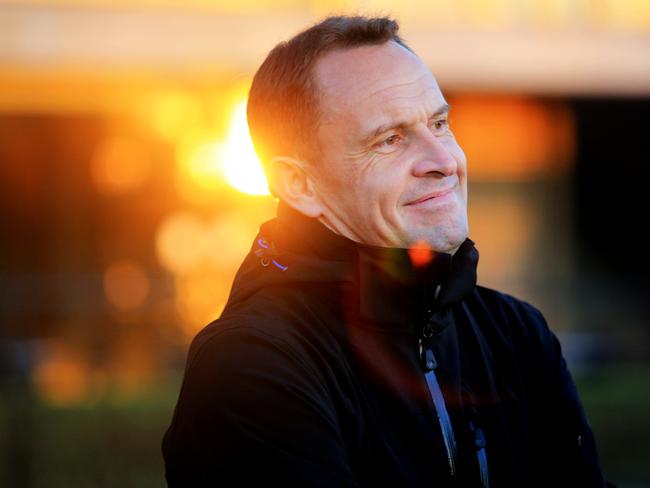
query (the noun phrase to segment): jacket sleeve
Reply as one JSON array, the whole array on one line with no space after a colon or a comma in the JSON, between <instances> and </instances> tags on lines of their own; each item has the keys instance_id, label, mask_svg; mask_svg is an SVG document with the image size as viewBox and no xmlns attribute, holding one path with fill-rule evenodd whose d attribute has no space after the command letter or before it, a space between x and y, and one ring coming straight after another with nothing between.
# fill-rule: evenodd
<instances>
[{"instance_id":1,"label":"jacket sleeve","mask_svg":"<svg viewBox=\"0 0 650 488\"><path fill-rule=\"evenodd\" d=\"M205 341L193 343L173 420L163 440L166 479L170 487L206 486L217 487L254 486L262 483L281 486L327 487L353 487L357 486L348 462L346 449L339 428L336 414L326 388L314 368L289 350L283 342L251 327L221 330Z\"/></svg>"},{"instance_id":2,"label":"jacket sleeve","mask_svg":"<svg viewBox=\"0 0 650 488\"><path fill-rule=\"evenodd\" d=\"M536 397L538 402L533 441L538 447L538 472L544 480L541 485L548 486L615 487L604 479L599 462L594 435L580 399L577 388L568 367L558 338L549 328L542 314L535 307L529 306L541 338L542 369L539 393Z\"/></svg>"}]
</instances>

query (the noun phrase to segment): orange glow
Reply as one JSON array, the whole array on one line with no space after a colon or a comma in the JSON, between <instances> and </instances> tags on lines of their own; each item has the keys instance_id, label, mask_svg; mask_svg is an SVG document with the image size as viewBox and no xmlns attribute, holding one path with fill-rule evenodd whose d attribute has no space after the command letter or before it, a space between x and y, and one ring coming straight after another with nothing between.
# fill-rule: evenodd
<instances>
[{"instance_id":1,"label":"orange glow","mask_svg":"<svg viewBox=\"0 0 650 488\"><path fill-rule=\"evenodd\" d=\"M246 119L246 101L242 101L235 109L223 154L225 176L230 185L242 192L254 195L262 195L269 194L267 183L261 164L255 152L250 136Z\"/></svg>"},{"instance_id":2,"label":"orange glow","mask_svg":"<svg viewBox=\"0 0 650 488\"><path fill-rule=\"evenodd\" d=\"M216 142L205 143L197 147L190 156L188 162L189 170L192 180L200 185L210 189L215 189L223 185L223 176L224 172L223 165L223 155L224 149L223 144Z\"/></svg>"},{"instance_id":3,"label":"orange glow","mask_svg":"<svg viewBox=\"0 0 650 488\"><path fill-rule=\"evenodd\" d=\"M111 401L118 403L129 400L139 393L143 385L150 383L155 376L155 368L153 346L150 339L142 334L142 330L130 329L129 333L124 335L115 346L111 356L111 363L108 372L111 382L112 389Z\"/></svg>"},{"instance_id":4,"label":"orange glow","mask_svg":"<svg viewBox=\"0 0 650 488\"><path fill-rule=\"evenodd\" d=\"M432 260L433 254L431 246L427 242L423 240L417 240L408 250L409 256L414 267L421 267L426 265Z\"/></svg>"},{"instance_id":5,"label":"orange glow","mask_svg":"<svg viewBox=\"0 0 650 488\"><path fill-rule=\"evenodd\" d=\"M464 96L452 100L451 126L458 141L467 156L470 179L477 180L519 181L566 172L573 157L574 149L573 144L574 132L573 121L567 108L559 104L546 104L530 98L505 96Z\"/></svg>"},{"instance_id":6,"label":"orange glow","mask_svg":"<svg viewBox=\"0 0 650 488\"><path fill-rule=\"evenodd\" d=\"M181 138L176 149L177 166L175 173L175 186L179 196L186 202L198 205L210 205L223 200L224 190L231 190L225 179L223 169L222 155L223 143L215 142L213 135L203 129L196 128L186 131Z\"/></svg>"},{"instance_id":7,"label":"orange glow","mask_svg":"<svg viewBox=\"0 0 650 488\"><path fill-rule=\"evenodd\" d=\"M269 191L264 173L251 141L246 120L246 99L236 105L230 119L228 133L223 141L216 140L212 132L200 126L193 126L184 130L181 136L177 137L178 143L176 153L178 164L177 187L183 199L202 205L219 196L216 192L226 184L240 192L252 195L268 195Z\"/></svg>"},{"instance_id":8,"label":"orange glow","mask_svg":"<svg viewBox=\"0 0 650 488\"><path fill-rule=\"evenodd\" d=\"M90 384L89 369L81 354L63 343L55 343L47 349L42 361L38 364L34 370L32 378L39 396L45 401L53 405L60 406L82 403L86 398Z\"/></svg>"},{"instance_id":9,"label":"orange glow","mask_svg":"<svg viewBox=\"0 0 650 488\"><path fill-rule=\"evenodd\" d=\"M175 274L182 274L189 271L199 263L203 251L202 247L203 231L202 224L196 215L187 212L177 212L168 216L158 229L156 237L156 251L158 259L165 268Z\"/></svg>"},{"instance_id":10,"label":"orange glow","mask_svg":"<svg viewBox=\"0 0 650 488\"><path fill-rule=\"evenodd\" d=\"M175 92L167 94L159 99L155 104L151 121L154 129L162 138L172 141L176 141L184 131L191 127L201 126L204 118L204 114L200 105L193 97L182 92Z\"/></svg>"},{"instance_id":11,"label":"orange glow","mask_svg":"<svg viewBox=\"0 0 650 488\"><path fill-rule=\"evenodd\" d=\"M256 218L250 225L240 214L224 216L220 215L208 220L202 220L190 212L177 212L168 216L158 230L156 238L156 250L160 263L174 275L176 291L174 304L183 334L189 339L203 326L218 317L226 302L235 272L249 250L259 223Z\"/></svg>"},{"instance_id":12,"label":"orange glow","mask_svg":"<svg viewBox=\"0 0 650 488\"><path fill-rule=\"evenodd\" d=\"M255 236L257 223L255 225L251 225L242 220L241 215L232 214L214 219L205 229L205 239L208 244L204 250L211 264L216 268L233 274L247 253Z\"/></svg>"},{"instance_id":13,"label":"orange glow","mask_svg":"<svg viewBox=\"0 0 650 488\"><path fill-rule=\"evenodd\" d=\"M186 337L191 338L201 328L219 316L223 309L229 295L232 278L225 279L207 267L206 269L196 269L192 274L176 277L176 307L181 323L181 328Z\"/></svg>"},{"instance_id":14,"label":"orange glow","mask_svg":"<svg viewBox=\"0 0 650 488\"><path fill-rule=\"evenodd\" d=\"M112 262L105 272L103 282L106 297L110 304L116 308L122 310L130 310L135 309L143 304L148 295L150 286L145 270L142 266L134 262L126 260Z\"/></svg>"},{"instance_id":15,"label":"orange glow","mask_svg":"<svg viewBox=\"0 0 650 488\"><path fill-rule=\"evenodd\" d=\"M116 137L106 140L97 147L91 162L91 176L97 190L104 194L117 194L126 193L136 189L142 185L150 174L151 164L150 156L145 146L136 140Z\"/></svg>"},{"instance_id":16,"label":"orange glow","mask_svg":"<svg viewBox=\"0 0 650 488\"><path fill-rule=\"evenodd\" d=\"M523 280L517 280L517 274L531 269L533 261L540 258L530 253L535 248L534 242L540 229L540 218L535 209L535 202L524 193L501 192L489 194L489 198L481 195L475 195L474 200L475 204L469 206L470 232L473 240L479 243L479 249L482 256L482 263L479 267L481 282L489 286L506 285L512 292L526 296L529 291L513 288ZM553 232L546 228L543 233ZM553 239L550 234L544 239Z\"/></svg>"},{"instance_id":17,"label":"orange glow","mask_svg":"<svg viewBox=\"0 0 650 488\"><path fill-rule=\"evenodd\" d=\"M243 222L240 217L231 216L217 217L209 221L202 221L195 215L188 212L177 212L167 217L159 228L156 238L156 249L159 260L164 267L176 275L188 274L196 268L208 265L216 270L222 270L233 272L249 250L250 244L255 235L255 228Z\"/></svg>"},{"instance_id":18,"label":"orange glow","mask_svg":"<svg viewBox=\"0 0 650 488\"><path fill-rule=\"evenodd\" d=\"M185 131L179 139L176 150L176 156L179 166L179 173L177 177L178 190L186 200L193 201L197 198L195 193L208 190L210 194L227 184L224 177L223 158L224 143L214 140L214 134L206 129L196 127Z\"/></svg>"}]
</instances>

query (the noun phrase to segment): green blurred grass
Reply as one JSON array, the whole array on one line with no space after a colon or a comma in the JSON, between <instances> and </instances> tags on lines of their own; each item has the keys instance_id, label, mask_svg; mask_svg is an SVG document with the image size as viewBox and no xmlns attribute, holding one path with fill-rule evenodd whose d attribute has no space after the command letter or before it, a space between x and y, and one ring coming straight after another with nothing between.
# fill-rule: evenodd
<instances>
[{"instance_id":1,"label":"green blurred grass","mask_svg":"<svg viewBox=\"0 0 650 488\"><path fill-rule=\"evenodd\" d=\"M56 408L38 402L29 388L15 384L4 384L0 392L0 486L15 488L164 487L164 469L160 447L163 434L169 423L180 385L180 375L171 375L165 383L142 388L137 395L119 400L110 395L91 406ZM620 365L592 371L588 374L576 374L575 379L589 419L597 439L600 458L607 478L621 488L650 487L650 448L647 441L650 437L650 364L637 365Z\"/></svg>"},{"instance_id":2,"label":"green blurred grass","mask_svg":"<svg viewBox=\"0 0 650 488\"><path fill-rule=\"evenodd\" d=\"M650 487L650 364L622 364L591 371L590 374L576 375L575 380L589 420L596 437L598 451L604 473L609 481L613 482L620 488L633 488Z\"/></svg>"},{"instance_id":3,"label":"green blurred grass","mask_svg":"<svg viewBox=\"0 0 650 488\"><path fill-rule=\"evenodd\" d=\"M15 385L5 385L0 394L0 431L9 434L0 436L0 486L16 488L44 488L165 487L164 468L161 451L162 436L170 421L180 386L181 376L173 375L165 383L144 387L130 397L111 395L91 405L60 408L52 407L38 401L29 389Z\"/></svg>"}]
</instances>

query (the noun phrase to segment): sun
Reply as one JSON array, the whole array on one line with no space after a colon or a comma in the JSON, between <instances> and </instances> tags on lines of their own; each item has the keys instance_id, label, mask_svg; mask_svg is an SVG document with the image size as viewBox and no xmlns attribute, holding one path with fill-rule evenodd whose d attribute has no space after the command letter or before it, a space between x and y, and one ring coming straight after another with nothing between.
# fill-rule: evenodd
<instances>
[{"instance_id":1,"label":"sun","mask_svg":"<svg viewBox=\"0 0 650 488\"><path fill-rule=\"evenodd\" d=\"M260 162L255 152L249 133L246 117L246 99L237 105L233 113L229 130L222 153L225 178L230 185L242 192L253 195L268 195L269 191L266 179Z\"/></svg>"}]
</instances>

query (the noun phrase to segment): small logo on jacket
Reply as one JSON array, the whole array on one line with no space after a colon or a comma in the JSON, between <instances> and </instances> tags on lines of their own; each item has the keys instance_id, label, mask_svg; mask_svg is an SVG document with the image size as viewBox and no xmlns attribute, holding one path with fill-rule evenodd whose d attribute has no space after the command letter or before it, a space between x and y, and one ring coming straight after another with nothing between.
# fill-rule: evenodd
<instances>
[{"instance_id":1,"label":"small logo on jacket","mask_svg":"<svg viewBox=\"0 0 650 488\"><path fill-rule=\"evenodd\" d=\"M260 260L261 265L265 267L272 263L275 266L282 271L286 271L288 268L288 266L283 265L276 260L273 256L278 256L280 253L276 249L274 243L269 241L263 237L262 237L257 240L258 247L260 246L255 252L255 254Z\"/></svg>"}]
</instances>

